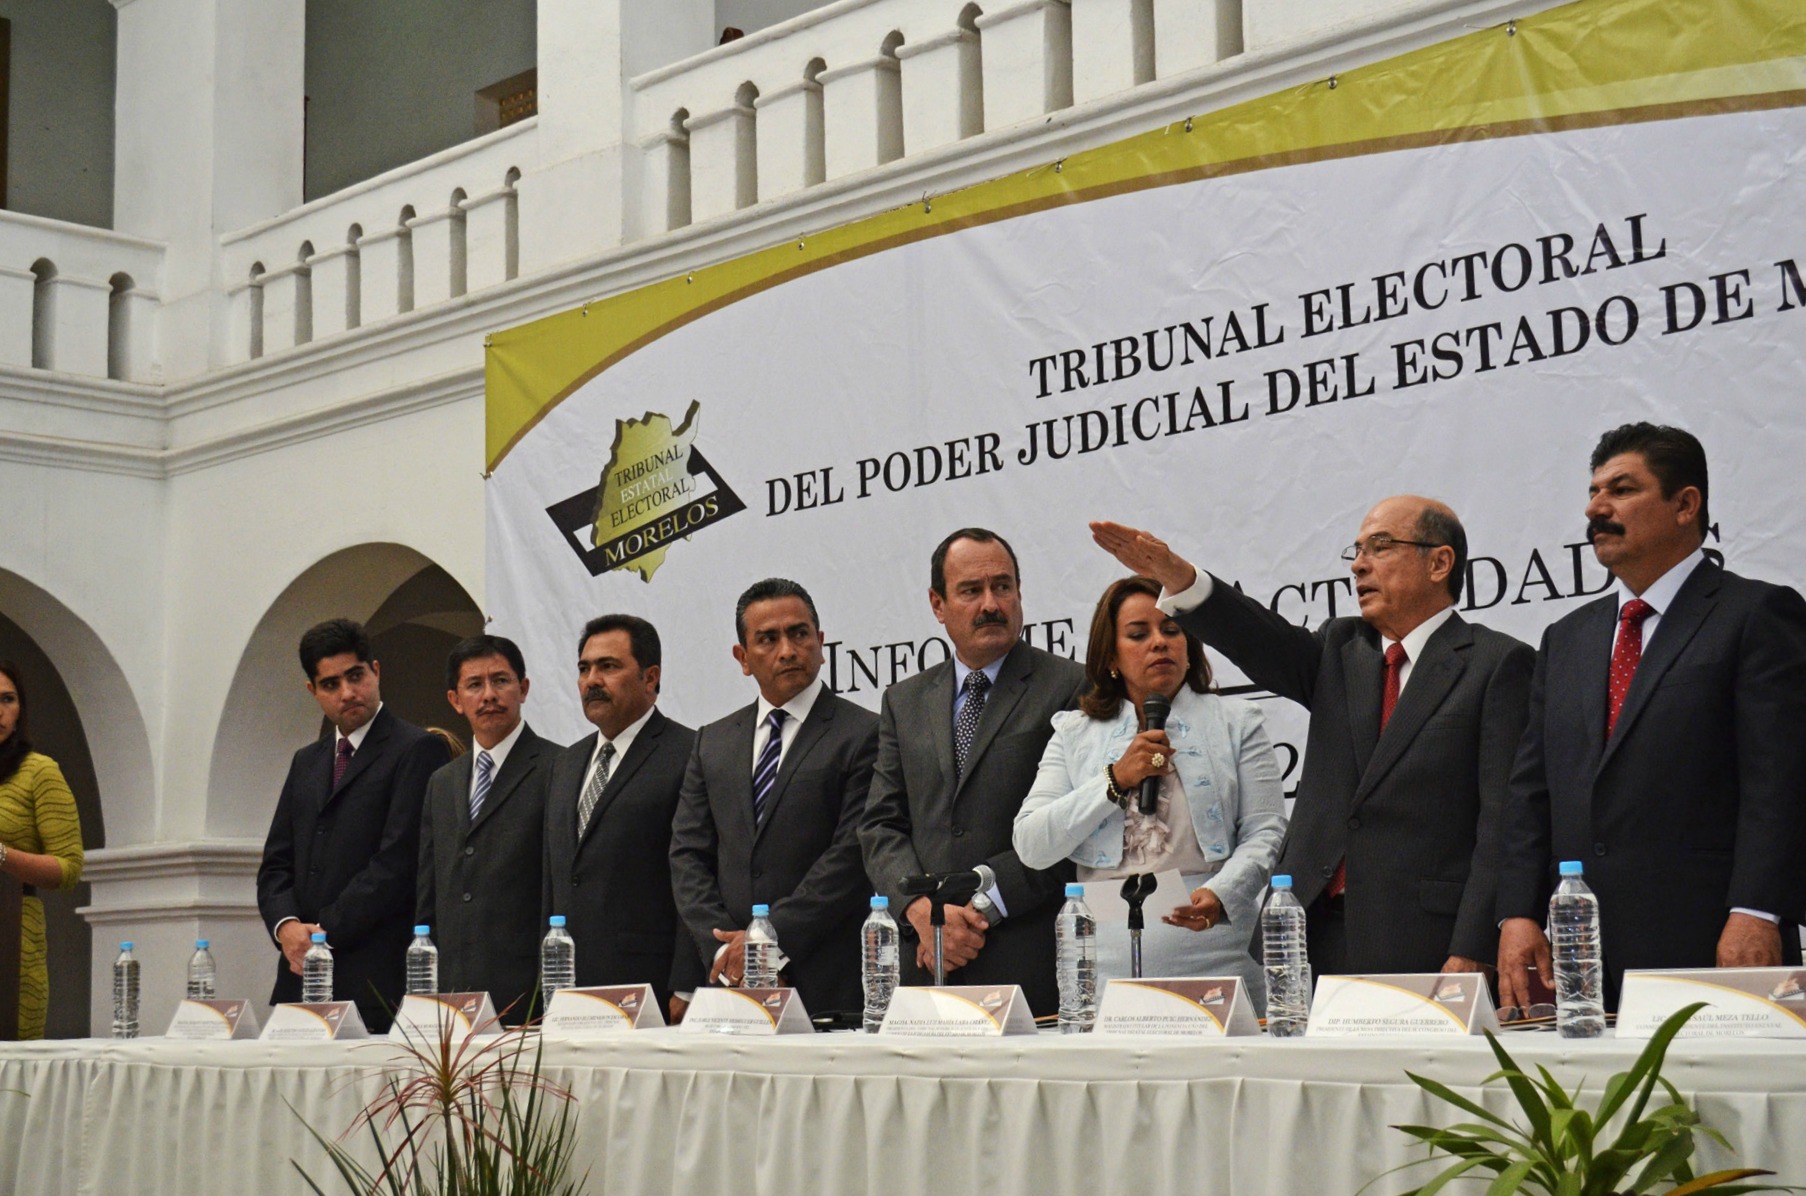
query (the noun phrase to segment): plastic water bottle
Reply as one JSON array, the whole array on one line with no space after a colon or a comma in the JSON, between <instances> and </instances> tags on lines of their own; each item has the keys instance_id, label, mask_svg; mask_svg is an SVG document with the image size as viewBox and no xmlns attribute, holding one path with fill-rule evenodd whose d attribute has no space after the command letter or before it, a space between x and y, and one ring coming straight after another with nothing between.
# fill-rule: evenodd
<instances>
[{"instance_id":1,"label":"plastic water bottle","mask_svg":"<svg viewBox=\"0 0 1806 1196\"><path fill-rule=\"evenodd\" d=\"M747 929L744 942L745 960L743 986L749 988L775 988L780 986L778 961L779 947L775 929L769 920L769 905L757 904L752 907L752 921Z\"/></svg>"},{"instance_id":2,"label":"plastic water bottle","mask_svg":"<svg viewBox=\"0 0 1806 1196\"><path fill-rule=\"evenodd\" d=\"M214 1000L216 993L217 970L214 959L209 950L209 940L201 939L195 942L195 951L189 962L187 972L186 997L191 1000Z\"/></svg>"},{"instance_id":3,"label":"plastic water bottle","mask_svg":"<svg viewBox=\"0 0 1806 1196\"><path fill-rule=\"evenodd\" d=\"M120 943L120 951L113 968L113 995L114 1007L112 1037L116 1039L131 1039L139 1036L140 966L133 953L134 942L127 941Z\"/></svg>"},{"instance_id":4,"label":"plastic water bottle","mask_svg":"<svg viewBox=\"0 0 1806 1196\"><path fill-rule=\"evenodd\" d=\"M1307 952L1306 913L1292 891L1292 878L1288 875L1276 875L1271 878L1271 896L1261 916L1261 926L1267 993L1267 1032L1269 1036L1285 1038L1302 1036L1307 1029L1312 987L1311 970Z\"/></svg>"},{"instance_id":5,"label":"plastic water bottle","mask_svg":"<svg viewBox=\"0 0 1806 1196\"><path fill-rule=\"evenodd\" d=\"M541 987L544 1005L549 1006L553 992L575 986L575 943L565 928L566 918L562 915L552 915L549 919L549 929L541 944Z\"/></svg>"},{"instance_id":6,"label":"plastic water bottle","mask_svg":"<svg viewBox=\"0 0 1806 1196\"><path fill-rule=\"evenodd\" d=\"M324 932L314 932L311 937L312 944L304 956L302 978L302 1002L307 1003L324 1003L333 1001L333 957Z\"/></svg>"},{"instance_id":7,"label":"plastic water bottle","mask_svg":"<svg viewBox=\"0 0 1806 1196\"><path fill-rule=\"evenodd\" d=\"M862 929L862 967L864 994L864 1030L868 1033L878 1032L900 977L899 928L890 914L888 896L876 895L870 899L870 913Z\"/></svg>"},{"instance_id":8,"label":"plastic water bottle","mask_svg":"<svg viewBox=\"0 0 1806 1196\"><path fill-rule=\"evenodd\" d=\"M411 995L418 994L434 994L438 992L438 952L430 937L430 927L418 924L414 929L415 937L407 950L406 959L406 993Z\"/></svg>"},{"instance_id":9,"label":"plastic water bottle","mask_svg":"<svg viewBox=\"0 0 1806 1196\"><path fill-rule=\"evenodd\" d=\"M1560 1036L1571 1038L1594 1038L1602 1036L1605 1024L1603 1004L1603 974L1598 900L1583 878L1583 865L1577 861L1562 861L1559 866L1561 881L1551 898L1548 924L1557 1002L1557 1023Z\"/></svg>"},{"instance_id":10,"label":"plastic water bottle","mask_svg":"<svg viewBox=\"0 0 1806 1196\"><path fill-rule=\"evenodd\" d=\"M1057 917L1055 926L1059 999L1058 1019L1061 1033L1087 1033L1093 1029L1097 1013L1097 966L1096 919L1084 900L1083 884L1068 883L1065 888L1066 900Z\"/></svg>"}]
</instances>

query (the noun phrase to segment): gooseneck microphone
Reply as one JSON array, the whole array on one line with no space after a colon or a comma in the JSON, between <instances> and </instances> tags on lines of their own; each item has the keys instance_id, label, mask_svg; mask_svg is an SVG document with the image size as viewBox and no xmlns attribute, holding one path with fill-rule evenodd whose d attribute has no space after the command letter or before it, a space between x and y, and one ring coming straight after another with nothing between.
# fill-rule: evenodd
<instances>
[{"instance_id":1,"label":"gooseneck microphone","mask_svg":"<svg viewBox=\"0 0 1806 1196\"><path fill-rule=\"evenodd\" d=\"M1143 701L1143 712L1146 731L1164 730L1170 707L1168 699L1156 693L1147 695ZM1143 815L1153 815L1157 810L1158 793L1162 777L1158 775L1149 775L1142 780L1139 795L1138 808Z\"/></svg>"}]
</instances>

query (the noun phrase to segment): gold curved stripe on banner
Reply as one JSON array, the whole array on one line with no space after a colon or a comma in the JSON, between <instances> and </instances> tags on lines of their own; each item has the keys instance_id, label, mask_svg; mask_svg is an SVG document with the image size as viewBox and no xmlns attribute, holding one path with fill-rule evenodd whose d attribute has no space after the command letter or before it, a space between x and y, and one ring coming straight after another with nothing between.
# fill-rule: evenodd
<instances>
[{"instance_id":1,"label":"gold curved stripe on banner","mask_svg":"<svg viewBox=\"0 0 1806 1196\"><path fill-rule=\"evenodd\" d=\"M1806 106L1806 7L1797 0L1582 0L1565 6L1339 74L1333 89L1325 81L1298 86L1025 171L843 225L491 335L486 352L486 457L490 471L557 404L589 380L641 347L713 311L797 277L905 244L1042 210L1140 190L1309 162L1455 143L1733 112Z\"/></svg>"}]
</instances>

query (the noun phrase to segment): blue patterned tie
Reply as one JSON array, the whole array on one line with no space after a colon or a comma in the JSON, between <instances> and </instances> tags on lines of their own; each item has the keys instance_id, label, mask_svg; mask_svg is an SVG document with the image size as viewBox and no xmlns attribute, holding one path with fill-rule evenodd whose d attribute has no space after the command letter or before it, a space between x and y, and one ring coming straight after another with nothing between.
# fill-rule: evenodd
<instances>
[{"instance_id":1,"label":"blue patterned tie","mask_svg":"<svg viewBox=\"0 0 1806 1196\"><path fill-rule=\"evenodd\" d=\"M470 820L474 823L489 792L493 778L494 760L486 750L479 750L476 757L476 781L470 799Z\"/></svg>"},{"instance_id":2,"label":"blue patterned tie","mask_svg":"<svg viewBox=\"0 0 1806 1196\"><path fill-rule=\"evenodd\" d=\"M965 699L955 726L956 773L963 775L967 756L985 706L986 695L991 683L987 675L981 670L973 670L967 674L963 687Z\"/></svg>"},{"instance_id":3,"label":"blue patterned tie","mask_svg":"<svg viewBox=\"0 0 1806 1196\"><path fill-rule=\"evenodd\" d=\"M774 786L782 750L782 726L787 713L779 707L768 714L769 735L768 740L757 761L753 773L753 803L754 825L758 825L763 815L766 801Z\"/></svg>"}]
</instances>

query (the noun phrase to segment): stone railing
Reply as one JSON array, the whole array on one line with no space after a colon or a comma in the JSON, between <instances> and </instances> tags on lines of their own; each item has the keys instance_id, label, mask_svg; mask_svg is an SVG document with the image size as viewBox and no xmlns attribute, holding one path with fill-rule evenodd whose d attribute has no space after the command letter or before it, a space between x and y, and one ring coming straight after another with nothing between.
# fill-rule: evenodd
<instances>
[{"instance_id":1,"label":"stone railing","mask_svg":"<svg viewBox=\"0 0 1806 1196\"><path fill-rule=\"evenodd\" d=\"M642 152L639 236L682 227L865 169L1218 62L1242 51L1242 0L997 0L983 5L955 0L843 0L631 80L630 136Z\"/></svg>"},{"instance_id":2,"label":"stone railing","mask_svg":"<svg viewBox=\"0 0 1806 1196\"><path fill-rule=\"evenodd\" d=\"M104 230L0 211L0 365L41 369L102 378L152 382L160 380L156 349L164 248L156 243Z\"/></svg>"},{"instance_id":3,"label":"stone railing","mask_svg":"<svg viewBox=\"0 0 1806 1196\"><path fill-rule=\"evenodd\" d=\"M518 180L534 166L536 119L530 119L391 171L221 239L221 271L230 311L227 360L244 361L339 334L516 278L519 269Z\"/></svg>"}]
</instances>

